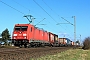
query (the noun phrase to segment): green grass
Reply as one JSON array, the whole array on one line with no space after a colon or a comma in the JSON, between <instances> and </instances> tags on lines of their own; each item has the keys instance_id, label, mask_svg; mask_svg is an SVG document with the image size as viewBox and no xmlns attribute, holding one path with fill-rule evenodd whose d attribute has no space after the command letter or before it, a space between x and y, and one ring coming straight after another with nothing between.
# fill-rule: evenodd
<instances>
[{"instance_id":1,"label":"green grass","mask_svg":"<svg viewBox=\"0 0 90 60\"><path fill-rule=\"evenodd\" d=\"M35 59L35 60L85 60L90 60L90 50L86 50L78 49L72 49L68 50L64 52L59 53L54 55L49 55L39 58ZM33 58L29 60L34 60Z\"/></svg>"}]
</instances>

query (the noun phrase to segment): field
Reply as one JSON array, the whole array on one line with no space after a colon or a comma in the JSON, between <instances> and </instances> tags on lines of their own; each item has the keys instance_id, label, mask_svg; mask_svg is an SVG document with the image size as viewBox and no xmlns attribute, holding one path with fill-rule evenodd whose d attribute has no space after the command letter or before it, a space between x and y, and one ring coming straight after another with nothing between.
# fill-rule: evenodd
<instances>
[{"instance_id":1,"label":"field","mask_svg":"<svg viewBox=\"0 0 90 60\"><path fill-rule=\"evenodd\" d=\"M0 48L0 60L90 60L90 50L86 50L80 49L79 48L73 49L73 47L47 47L33 48L14 48L10 47L9 49L8 47L4 48L6 47L2 48L4 47Z\"/></svg>"},{"instance_id":2,"label":"field","mask_svg":"<svg viewBox=\"0 0 90 60\"><path fill-rule=\"evenodd\" d=\"M90 50L77 49L71 49L57 54L52 55L48 55L37 59L38 60L90 60ZM35 59L30 59L33 60Z\"/></svg>"},{"instance_id":3,"label":"field","mask_svg":"<svg viewBox=\"0 0 90 60\"><path fill-rule=\"evenodd\" d=\"M71 47L67 48L69 47L44 47L32 48L34 47L30 48L13 48L9 47L9 48L5 46L5 47L0 48L0 60L29 60L34 59L35 60L40 57L42 57L48 55L52 55L65 51L69 49L71 49Z\"/></svg>"}]
</instances>

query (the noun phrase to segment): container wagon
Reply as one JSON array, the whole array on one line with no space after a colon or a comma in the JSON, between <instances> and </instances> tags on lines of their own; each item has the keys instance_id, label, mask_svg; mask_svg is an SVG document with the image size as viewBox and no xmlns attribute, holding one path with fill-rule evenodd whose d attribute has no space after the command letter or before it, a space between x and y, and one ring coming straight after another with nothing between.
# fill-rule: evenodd
<instances>
[{"instance_id":1,"label":"container wagon","mask_svg":"<svg viewBox=\"0 0 90 60\"><path fill-rule=\"evenodd\" d=\"M59 45L62 46L71 46L72 45L72 41L70 39L66 38L59 38L58 41L59 41Z\"/></svg>"}]
</instances>

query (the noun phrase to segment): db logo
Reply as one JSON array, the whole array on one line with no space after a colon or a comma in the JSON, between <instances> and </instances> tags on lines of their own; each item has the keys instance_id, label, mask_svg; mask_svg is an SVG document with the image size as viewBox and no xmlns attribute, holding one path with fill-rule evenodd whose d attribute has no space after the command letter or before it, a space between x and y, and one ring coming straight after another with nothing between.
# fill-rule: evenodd
<instances>
[{"instance_id":1,"label":"db logo","mask_svg":"<svg viewBox=\"0 0 90 60\"><path fill-rule=\"evenodd\" d=\"M22 36L22 34L19 34L19 36Z\"/></svg>"}]
</instances>

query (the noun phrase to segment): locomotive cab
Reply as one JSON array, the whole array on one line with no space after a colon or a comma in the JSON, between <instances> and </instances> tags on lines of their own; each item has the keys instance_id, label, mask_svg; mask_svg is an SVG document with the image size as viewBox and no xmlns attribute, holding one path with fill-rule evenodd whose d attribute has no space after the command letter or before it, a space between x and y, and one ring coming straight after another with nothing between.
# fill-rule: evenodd
<instances>
[{"instance_id":1,"label":"locomotive cab","mask_svg":"<svg viewBox=\"0 0 90 60\"><path fill-rule=\"evenodd\" d=\"M26 35L27 37L27 32L28 26L15 26L13 34L13 38L16 39L26 39L27 38Z\"/></svg>"},{"instance_id":2,"label":"locomotive cab","mask_svg":"<svg viewBox=\"0 0 90 60\"><path fill-rule=\"evenodd\" d=\"M15 46L26 45L24 44L28 43L28 38L27 40L28 36L27 38L28 33L27 35L28 31L28 25L24 24L16 24L14 28L14 29L12 37L12 42Z\"/></svg>"}]
</instances>

